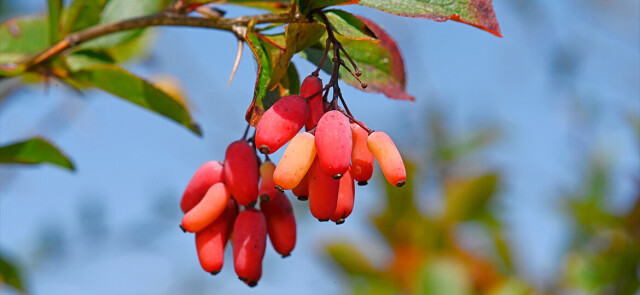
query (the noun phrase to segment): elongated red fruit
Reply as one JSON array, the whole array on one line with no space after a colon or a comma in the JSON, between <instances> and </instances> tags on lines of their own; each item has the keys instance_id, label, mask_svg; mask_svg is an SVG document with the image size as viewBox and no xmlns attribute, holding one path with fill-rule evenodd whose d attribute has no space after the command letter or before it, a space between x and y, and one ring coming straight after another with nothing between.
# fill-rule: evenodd
<instances>
[{"instance_id":1,"label":"elongated red fruit","mask_svg":"<svg viewBox=\"0 0 640 295\"><path fill-rule=\"evenodd\" d=\"M232 198L231 198L228 204L226 211L229 215L228 216L229 221L227 224L228 228L227 229L225 240L229 240L232 233L235 222L236 219L239 213L239 208L237 202Z\"/></svg>"},{"instance_id":2,"label":"elongated red fruit","mask_svg":"<svg viewBox=\"0 0 640 295\"><path fill-rule=\"evenodd\" d=\"M315 136L307 132L302 132L295 136L288 145L278 165L275 169L273 176L273 180L275 184L281 191L294 189L298 185L305 175L313 162L316 155L315 142Z\"/></svg>"},{"instance_id":3,"label":"elongated red fruit","mask_svg":"<svg viewBox=\"0 0 640 295\"><path fill-rule=\"evenodd\" d=\"M226 151L225 158L224 176L225 182L231 194L240 205L247 206L251 203L256 201L258 196L259 169L255 150L246 141L235 141L229 145Z\"/></svg>"},{"instance_id":4,"label":"elongated red fruit","mask_svg":"<svg viewBox=\"0 0 640 295\"><path fill-rule=\"evenodd\" d=\"M263 212L266 219L268 236L273 246L277 253L281 254L283 258L288 257L294 248L296 243L296 224L292 206L285 194L279 191L273 198L265 202L261 202L261 211Z\"/></svg>"},{"instance_id":5,"label":"elongated red fruit","mask_svg":"<svg viewBox=\"0 0 640 295\"><path fill-rule=\"evenodd\" d=\"M224 260L224 250L225 248L232 229L228 226L233 223L236 214L237 206L234 200L230 199L223 213L210 224L202 230L197 232L195 235L197 254L202 268L213 275L217 274L222 269Z\"/></svg>"},{"instance_id":6,"label":"elongated red fruit","mask_svg":"<svg viewBox=\"0 0 640 295\"><path fill-rule=\"evenodd\" d=\"M340 224L344 223L346 218L350 215L353 209L354 203L354 199L355 189L354 180L351 173L352 169L348 169L344 176L340 179L337 206L335 211L331 218L336 224Z\"/></svg>"},{"instance_id":7,"label":"elongated red fruit","mask_svg":"<svg viewBox=\"0 0 640 295\"><path fill-rule=\"evenodd\" d=\"M274 196L278 191L275 186L273 179L274 175L274 170L276 170L276 166L273 162L269 161L264 161L260 166L260 171L261 181L259 190L260 200L268 200Z\"/></svg>"},{"instance_id":8,"label":"elongated red fruit","mask_svg":"<svg viewBox=\"0 0 640 295\"><path fill-rule=\"evenodd\" d=\"M358 183L358 185L366 185L368 181L372 176L373 172L374 158L373 154L368 150L367 144L368 132L356 123L350 123L353 139L353 145L351 157L351 173L353 177Z\"/></svg>"},{"instance_id":9,"label":"elongated red fruit","mask_svg":"<svg viewBox=\"0 0 640 295\"><path fill-rule=\"evenodd\" d=\"M220 216L225 209L230 198L230 194L224 183L218 183L211 186L201 201L184 215L181 226L185 230L191 232L198 232L214 221L219 216Z\"/></svg>"},{"instance_id":10,"label":"elongated red fruit","mask_svg":"<svg viewBox=\"0 0 640 295\"><path fill-rule=\"evenodd\" d=\"M305 124L305 128L307 131L313 129L317 124L320 119L324 113L324 107L322 95L321 91L323 87L321 79L317 76L309 75L304 80L301 85L300 92L300 97L306 98L316 93L308 102L309 108L309 114L307 120Z\"/></svg>"},{"instance_id":11,"label":"elongated red fruit","mask_svg":"<svg viewBox=\"0 0 640 295\"><path fill-rule=\"evenodd\" d=\"M255 286L261 277L262 271L262 261L264 256L266 245L267 231L266 220L262 212L253 208L247 208L240 212L236 219L234 227L232 240L235 271L239 278L250 286Z\"/></svg>"},{"instance_id":12,"label":"elongated red fruit","mask_svg":"<svg viewBox=\"0 0 640 295\"><path fill-rule=\"evenodd\" d=\"M223 173L223 164L217 161L209 161L200 166L187 185L182 197L180 206L183 212L185 213L198 204L210 187L216 183L223 182L224 178Z\"/></svg>"},{"instance_id":13,"label":"elongated red fruit","mask_svg":"<svg viewBox=\"0 0 640 295\"><path fill-rule=\"evenodd\" d=\"M308 200L309 193L308 190L308 173L307 173L295 188L292 189L292 193L301 201L304 201Z\"/></svg>"},{"instance_id":14,"label":"elongated red fruit","mask_svg":"<svg viewBox=\"0 0 640 295\"><path fill-rule=\"evenodd\" d=\"M320 166L318 157L315 159L307 175L309 195L309 205L312 215L320 221L328 221L335 212L337 205L337 201L340 181L326 174Z\"/></svg>"},{"instance_id":15,"label":"elongated red fruit","mask_svg":"<svg viewBox=\"0 0 640 295\"><path fill-rule=\"evenodd\" d=\"M350 128L349 119L338 111L333 110L324 114L318 123L315 133L315 139L316 149L320 165L326 174L330 175L337 179L341 177L346 171L350 164L350 160L352 151L352 133Z\"/></svg>"},{"instance_id":16,"label":"elongated red fruit","mask_svg":"<svg viewBox=\"0 0 640 295\"><path fill-rule=\"evenodd\" d=\"M291 95L282 98L275 103L263 114L258 123L256 128L255 143L262 154L270 154L275 152L287 142L293 138L306 122L309 110L307 101L297 95Z\"/></svg>"},{"instance_id":17,"label":"elongated red fruit","mask_svg":"<svg viewBox=\"0 0 640 295\"><path fill-rule=\"evenodd\" d=\"M378 162L386 179L393 185L400 187L404 185L406 181L406 170L401 156L391 138L386 133L379 131L377 131L372 133L368 136L367 143L368 148Z\"/></svg>"}]
</instances>

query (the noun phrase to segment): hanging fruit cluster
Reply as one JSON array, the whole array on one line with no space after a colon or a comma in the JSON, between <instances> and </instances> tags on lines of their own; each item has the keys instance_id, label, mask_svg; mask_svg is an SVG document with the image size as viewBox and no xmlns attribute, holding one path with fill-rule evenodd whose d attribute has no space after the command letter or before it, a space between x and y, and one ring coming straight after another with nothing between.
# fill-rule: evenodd
<instances>
[{"instance_id":1,"label":"hanging fruit cluster","mask_svg":"<svg viewBox=\"0 0 640 295\"><path fill-rule=\"evenodd\" d=\"M365 88L367 84L359 80L360 71L333 35L332 30L327 26L328 42L333 48L333 71L330 82L323 86L318 74L330 50L328 45L319 67L301 83L300 95L289 95L278 100L261 117L255 129L255 135L247 139L249 125L242 139L228 145L223 163L215 161L207 162L198 169L185 189L181 205L184 215L181 226L184 231L196 233L196 246L201 266L206 272L217 274L223 266L224 250L228 241L232 242L235 273L249 286L255 286L261 277L267 237L277 252L284 257L289 256L296 244L296 224L292 207L284 191L291 190L299 200L308 201L311 214L320 221L332 221L340 225L353 212L355 184L366 185L373 173L374 159L378 162L387 181L399 187L405 184L406 172L402 159L393 141L384 132L374 131L353 117L342 96L338 82L339 67L345 67ZM280 161L277 165L268 157L288 143ZM356 72L351 71L340 57L342 51L348 59ZM256 151L266 155L262 162ZM333 98L328 100L329 90L333 91Z\"/></svg>"}]
</instances>

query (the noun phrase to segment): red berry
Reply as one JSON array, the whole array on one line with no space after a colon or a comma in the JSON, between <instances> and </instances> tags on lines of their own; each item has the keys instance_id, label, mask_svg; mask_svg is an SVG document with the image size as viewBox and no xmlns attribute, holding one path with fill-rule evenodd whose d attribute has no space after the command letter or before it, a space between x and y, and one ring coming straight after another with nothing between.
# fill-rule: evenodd
<instances>
[{"instance_id":1,"label":"red berry","mask_svg":"<svg viewBox=\"0 0 640 295\"><path fill-rule=\"evenodd\" d=\"M266 220L262 212L253 208L248 208L239 213L236 219L234 227L232 240L235 271L239 278L250 286L255 286L261 277L262 271L262 261L264 256L266 245L267 231Z\"/></svg>"},{"instance_id":2,"label":"red berry","mask_svg":"<svg viewBox=\"0 0 640 295\"><path fill-rule=\"evenodd\" d=\"M217 161L209 161L200 166L187 185L182 197L180 205L183 212L185 213L192 209L202 199L209 188L216 183L223 182L224 178L223 173L223 164Z\"/></svg>"},{"instance_id":3,"label":"red berry","mask_svg":"<svg viewBox=\"0 0 640 295\"><path fill-rule=\"evenodd\" d=\"M197 232L195 235L197 254L201 265L205 271L215 275L222 269L224 257L224 250L232 229L228 226L232 225L236 214L237 206L234 200L230 199L223 213L210 224L202 230Z\"/></svg>"},{"instance_id":4,"label":"red berry","mask_svg":"<svg viewBox=\"0 0 640 295\"><path fill-rule=\"evenodd\" d=\"M257 159L254 148L244 141L235 141L228 146L225 156L224 179L231 194L240 205L247 206L257 200L258 194L259 171Z\"/></svg>"},{"instance_id":5,"label":"red berry","mask_svg":"<svg viewBox=\"0 0 640 295\"><path fill-rule=\"evenodd\" d=\"M336 222L336 224L340 224L344 223L345 219L350 215L353 209L354 203L354 197L355 191L354 180L351 174L351 169L348 169L344 176L340 180L338 196L337 205L336 209L334 213L331 218L332 221Z\"/></svg>"},{"instance_id":6,"label":"red berry","mask_svg":"<svg viewBox=\"0 0 640 295\"><path fill-rule=\"evenodd\" d=\"M261 202L261 211L263 212L266 219L268 236L274 248L283 258L289 256L291 252L294 248L296 243L296 224L292 206L285 194L279 191L273 198L265 202Z\"/></svg>"},{"instance_id":7,"label":"red berry","mask_svg":"<svg viewBox=\"0 0 640 295\"><path fill-rule=\"evenodd\" d=\"M400 187L404 185L406 180L406 170L400 154L390 137L385 132L377 131L372 133L368 136L367 143L368 148L374 156L378 162L386 179L393 185Z\"/></svg>"},{"instance_id":8,"label":"red berry","mask_svg":"<svg viewBox=\"0 0 640 295\"><path fill-rule=\"evenodd\" d=\"M293 138L306 122L309 110L307 101L297 95L291 95L282 98L275 103L263 114L258 123L256 128L255 143L262 154L270 154L275 152L286 143Z\"/></svg>"},{"instance_id":9,"label":"red berry","mask_svg":"<svg viewBox=\"0 0 640 295\"><path fill-rule=\"evenodd\" d=\"M298 199L299 200L303 201L308 200L309 193L308 190L308 172L298 184L297 186L292 189L292 192Z\"/></svg>"},{"instance_id":10,"label":"red berry","mask_svg":"<svg viewBox=\"0 0 640 295\"><path fill-rule=\"evenodd\" d=\"M314 135L307 132L302 132L295 136L288 145L280 161L273 174L273 182L282 190L290 190L299 184L311 165L316 155L315 142Z\"/></svg>"},{"instance_id":11,"label":"red berry","mask_svg":"<svg viewBox=\"0 0 640 295\"><path fill-rule=\"evenodd\" d=\"M324 114L318 123L315 133L315 139L316 149L320 165L326 174L330 175L337 179L341 177L346 171L350 164L350 160L352 151L352 134L349 121L346 116L338 111L333 110Z\"/></svg>"},{"instance_id":12,"label":"red berry","mask_svg":"<svg viewBox=\"0 0 640 295\"><path fill-rule=\"evenodd\" d=\"M360 185L366 185L368 180L372 177L373 172L374 158L373 154L369 150L367 145L368 132L356 123L350 123L353 139L353 147L351 157L351 173L353 177L358 183Z\"/></svg>"},{"instance_id":13,"label":"red berry","mask_svg":"<svg viewBox=\"0 0 640 295\"><path fill-rule=\"evenodd\" d=\"M339 181L326 174L320 166L318 158L315 159L307 175L309 195L309 204L310 210L313 216L321 221L328 221L332 216L336 210L339 187Z\"/></svg>"},{"instance_id":14,"label":"red berry","mask_svg":"<svg viewBox=\"0 0 640 295\"><path fill-rule=\"evenodd\" d=\"M300 92L300 96L306 98L316 93L318 94L314 96L308 101L309 109L309 114L305 126L306 131L313 129L317 124L320 119L325 112L322 95L323 94L318 92L323 89L322 80L316 76L310 75L304 79L301 85Z\"/></svg>"},{"instance_id":15,"label":"red berry","mask_svg":"<svg viewBox=\"0 0 640 295\"><path fill-rule=\"evenodd\" d=\"M203 198L198 204L185 214L182 220L182 228L187 231L192 232L197 232L203 229L221 215L225 209L230 198L230 194L224 183L216 183L207 192Z\"/></svg>"}]
</instances>

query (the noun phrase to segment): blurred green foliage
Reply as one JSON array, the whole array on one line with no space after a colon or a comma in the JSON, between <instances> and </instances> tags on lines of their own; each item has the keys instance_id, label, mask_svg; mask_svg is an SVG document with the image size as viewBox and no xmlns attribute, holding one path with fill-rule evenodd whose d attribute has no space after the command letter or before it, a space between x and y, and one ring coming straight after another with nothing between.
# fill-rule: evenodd
<instances>
[{"instance_id":1,"label":"blurred green foliage","mask_svg":"<svg viewBox=\"0 0 640 295\"><path fill-rule=\"evenodd\" d=\"M436 185L443 203L442 210L436 214L425 214L416 206L417 184L428 178L425 171L416 171L415 167L428 167L423 163L406 162L409 182L401 190L386 184L386 208L381 214L372 217L371 222L392 251L382 268L376 267L352 244L344 242L331 243L327 248L328 254L346 276L350 287L348 294L417 294L456 295L479 294L637 294L639 285L637 269L640 263L640 195L636 199L634 207L628 215L618 216L608 209L606 202L612 175L602 162L594 160L578 192L566 200L566 213L576 226L570 248L562 258L563 264L554 282L549 282L544 290L538 290L524 280L512 263L511 245L505 239L505 223L495 213L495 200L499 195L502 176L498 171L482 170L470 173L468 156L477 152L497 138L495 130L490 128L478 131L464 138L451 138L439 114L430 114L430 137L434 143L427 148L431 151L428 166L436 168L429 171L437 181L425 183ZM473 225L474 233L491 242L480 251L469 249L461 238L460 227Z\"/></svg>"}]
</instances>

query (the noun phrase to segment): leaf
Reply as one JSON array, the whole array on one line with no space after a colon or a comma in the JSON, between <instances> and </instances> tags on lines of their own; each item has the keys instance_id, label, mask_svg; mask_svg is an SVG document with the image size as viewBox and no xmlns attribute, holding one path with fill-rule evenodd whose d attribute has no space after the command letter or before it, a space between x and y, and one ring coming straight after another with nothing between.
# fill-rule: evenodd
<instances>
[{"instance_id":1,"label":"leaf","mask_svg":"<svg viewBox=\"0 0 640 295\"><path fill-rule=\"evenodd\" d=\"M274 103L279 99L278 91L274 90L270 91L267 87L269 81L272 74L272 70L270 56L268 50L260 39L257 34L250 31L247 32L246 41L252 51L257 63L257 74L256 83L254 89L254 96L251 104L248 110L247 110L245 118L250 125L255 126L264 112Z\"/></svg>"},{"instance_id":2,"label":"leaf","mask_svg":"<svg viewBox=\"0 0 640 295\"><path fill-rule=\"evenodd\" d=\"M419 288L418 294L449 295L463 295L472 294L472 281L467 269L459 261L449 258L440 257L429 262L424 268L420 275L418 288Z\"/></svg>"},{"instance_id":3,"label":"leaf","mask_svg":"<svg viewBox=\"0 0 640 295\"><path fill-rule=\"evenodd\" d=\"M362 71L361 79L369 85L366 89L362 89L359 82L354 78L343 68L340 69L340 77L344 81L363 91L385 94L389 98L412 100L415 98L405 92L406 82L404 64L400 53L395 42L384 30L371 21L363 17L357 16L371 31L377 37L379 41L371 40L355 40L336 34L336 38L341 42L345 49L353 59L356 64ZM304 51L303 56L318 65L324 51L326 35L315 45ZM325 62L323 69L326 73L331 73L330 62ZM343 57L350 68L352 67L343 55Z\"/></svg>"},{"instance_id":4,"label":"leaf","mask_svg":"<svg viewBox=\"0 0 640 295\"><path fill-rule=\"evenodd\" d=\"M348 12L340 10L327 10L323 12L325 13L333 28L335 32L343 36L351 39L360 40L377 40L375 35L362 20Z\"/></svg>"},{"instance_id":5,"label":"leaf","mask_svg":"<svg viewBox=\"0 0 640 295\"><path fill-rule=\"evenodd\" d=\"M49 27L48 22L45 18L32 16L9 19L0 25L0 62L5 63L12 62L16 62L30 54L35 53L45 48L49 45Z\"/></svg>"},{"instance_id":6,"label":"leaf","mask_svg":"<svg viewBox=\"0 0 640 295\"><path fill-rule=\"evenodd\" d=\"M49 38L50 42L57 42L59 39L60 23L60 19L63 6L63 0L48 0L48 5L49 13L48 17L49 21Z\"/></svg>"},{"instance_id":7,"label":"leaf","mask_svg":"<svg viewBox=\"0 0 640 295\"><path fill-rule=\"evenodd\" d=\"M280 97L296 94L296 95L300 94L300 86L301 84L297 69L296 69L295 65L291 62L288 67L286 72L283 78L280 82L279 88L280 90Z\"/></svg>"},{"instance_id":8,"label":"leaf","mask_svg":"<svg viewBox=\"0 0 640 295\"><path fill-rule=\"evenodd\" d=\"M70 71L75 72L79 71L85 68L97 65L112 64L116 61L106 52L101 50L92 50L88 49L69 54L65 57L67 65Z\"/></svg>"},{"instance_id":9,"label":"leaf","mask_svg":"<svg viewBox=\"0 0 640 295\"><path fill-rule=\"evenodd\" d=\"M439 21L453 20L474 26L500 37L501 37L500 29L492 5L491 0L458 0L454 1L448 0L362 0L357 4L378 9L389 13L407 17L416 17Z\"/></svg>"},{"instance_id":10,"label":"leaf","mask_svg":"<svg viewBox=\"0 0 640 295\"><path fill-rule=\"evenodd\" d=\"M86 85L95 87L125 99L133 103L164 116L186 127L195 133L201 136L201 131L199 127L192 119L186 107L175 98L169 95L152 84L139 77L134 75L119 67L112 65L95 65L71 74L70 78Z\"/></svg>"},{"instance_id":11,"label":"leaf","mask_svg":"<svg viewBox=\"0 0 640 295\"><path fill-rule=\"evenodd\" d=\"M14 143L0 147L0 163L36 164L49 163L72 170L75 170L73 163L60 150L44 139L36 137L20 142Z\"/></svg>"},{"instance_id":12,"label":"leaf","mask_svg":"<svg viewBox=\"0 0 640 295\"><path fill-rule=\"evenodd\" d=\"M330 6L339 5L357 4L360 0L299 0L298 3L300 11L304 14L307 14L315 9L322 8Z\"/></svg>"},{"instance_id":13,"label":"leaf","mask_svg":"<svg viewBox=\"0 0 640 295\"><path fill-rule=\"evenodd\" d=\"M24 287L22 282L20 273L17 267L10 262L5 259L5 257L0 256L0 283L1 283L5 283L19 291L24 292L26 291ZM2 286L0 285L0 291Z\"/></svg>"},{"instance_id":14,"label":"leaf","mask_svg":"<svg viewBox=\"0 0 640 295\"><path fill-rule=\"evenodd\" d=\"M100 15L107 1L108 0L74 0L67 10L65 10L63 17L63 25L62 34L66 35L66 34L82 30L91 26L98 24L100 21Z\"/></svg>"},{"instance_id":15,"label":"leaf","mask_svg":"<svg viewBox=\"0 0 640 295\"><path fill-rule=\"evenodd\" d=\"M445 218L450 221L462 221L472 219L481 216L486 209L486 203L492 197L496 190L498 181L498 174L485 174L480 176L471 178L466 178L448 179L445 183L444 188L445 198Z\"/></svg>"},{"instance_id":16,"label":"leaf","mask_svg":"<svg viewBox=\"0 0 640 295\"><path fill-rule=\"evenodd\" d=\"M125 19L148 15L161 11L164 6L164 1L160 0L139 0L135 1L125 0L111 0L107 2L101 15L100 24L110 23ZM80 46L83 48L108 48L131 40L139 36L143 31L143 29L137 29L135 30L129 30L115 33L100 37L96 39L87 42Z\"/></svg>"},{"instance_id":17,"label":"leaf","mask_svg":"<svg viewBox=\"0 0 640 295\"><path fill-rule=\"evenodd\" d=\"M377 271L363 254L352 246L346 243L335 243L327 246L327 252L343 271L351 275L375 275Z\"/></svg>"}]
</instances>

